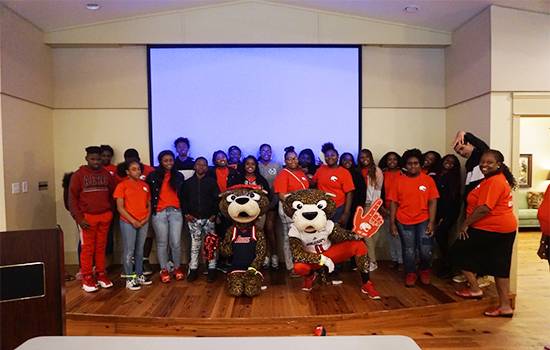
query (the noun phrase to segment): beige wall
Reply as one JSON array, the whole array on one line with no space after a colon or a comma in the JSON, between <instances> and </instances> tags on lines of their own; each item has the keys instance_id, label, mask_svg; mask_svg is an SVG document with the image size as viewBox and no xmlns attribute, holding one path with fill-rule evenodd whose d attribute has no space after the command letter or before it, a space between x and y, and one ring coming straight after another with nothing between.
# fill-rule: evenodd
<instances>
[{"instance_id":1,"label":"beige wall","mask_svg":"<svg viewBox=\"0 0 550 350\"><path fill-rule=\"evenodd\" d=\"M491 101L490 94L488 94L459 104L451 107L446 110L446 152L453 152L451 145L458 130L463 130L470 131L478 137L486 141L490 139L490 105Z\"/></svg>"},{"instance_id":2,"label":"beige wall","mask_svg":"<svg viewBox=\"0 0 550 350\"><path fill-rule=\"evenodd\" d=\"M54 196L55 185L54 181L52 113L51 109L53 92L51 62L51 49L43 44L43 33L26 21L0 5L1 25L1 104L3 176L3 190L5 198L5 229L12 230L47 228L54 227L56 222ZM11 194L11 184L28 180L28 193ZM48 190L38 191L38 181L48 181Z\"/></svg>"},{"instance_id":3,"label":"beige wall","mask_svg":"<svg viewBox=\"0 0 550 350\"><path fill-rule=\"evenodd\" d=\"M5 186L0 186L0 232L5 231L7 228L6 218L5 203ZM2 99L0 96L0 165L2 165L0 168L0 183L4 184L4 175L3 144L2 115ZM0 79L1 81L1 76Z\"/></svg>"},{"instance_id":4,"label":"beige wall","mask_svg":"<svg viewBox=\"0 0 550 350\"><path fill-rule=\"evenodd\" d=\"M523 189L520 191L537 191L541 192L545 191L550 182L546 180L550 172L550 115L546 117L542 117L520 118L520 154L532 154L533 166L532 187L528 189Z\"/></svg>"}]
</instances>

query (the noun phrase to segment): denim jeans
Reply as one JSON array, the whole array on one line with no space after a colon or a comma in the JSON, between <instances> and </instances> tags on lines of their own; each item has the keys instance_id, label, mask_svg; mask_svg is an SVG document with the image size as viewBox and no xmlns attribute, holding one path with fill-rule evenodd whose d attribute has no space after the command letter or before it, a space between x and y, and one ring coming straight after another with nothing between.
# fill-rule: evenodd
<instances>
[{"instance_id":1,"label":"denim jeans","mask_svg":"<svg viewBox=\"0 0 550 350\"><path fill-rule=\"evenodd\" d=\"M432 253L433 241L432 237L428 237L425 232L428 223L427 219L426 221L412 225L404 225L398 222L397 225L402 245L404 268L406 273L412 273L416 272L416 255L418 250L420 265L419 263L420 270L425 270L431 268L432 258Z\"/></svg>"},{"instance_id":2,"label":"denim jeans","mask_svg":"<svg viewBox=\"0 0 550 350\"><path fill-rule=\"evenodd\" d=\"M145 239L147 234L149 223L146 224L138 229L135 228L130 224L124 221L120 220L120 228L123 245L123 252L122 259L125 276L133 275L134 271L138 276L143 274L143 255ZM135 272L134 270L134 261L135 263Z\"/></svg>"},{"instance_id":3,"label":"denim jeans","mask_svg":"<svg viewBox=\"0 0 550 350\"><path fill-rule=\"evenodd\" d=\"M181 262L181 235L183 223L183 217L179 208L169 207L152 216L152 223L155 233L157 244L157 256L162 270L163 269L167 269L168 259L168 247L170 248L171 256L175 267L179 269Z\"/></svg>"},{"instance_id":4,"label":"denim jeans","mask_svg":"<svg viewBox=\"0 0 550 350\"><path fill-rule=\"evenodd\" d=\"M290 248L288 232L292 223L292 218L288 217L284 212L283 207L283 203L279 201L279 206L278 211L281 221L283 229L282 231L283 245L283 250L285 261L285 263L287 270L291 270L294 266L292 254Z\"/></svg>"},{"instance_id":5,"label":"denim jeans","mask_svg":"<svg viewBox=\"0 0 550 350\"><path fill-rule=\"evenodd\" d=\"M197 269L199 264L199 257L203 243L204 238L207 233L214 233L214 222L207 219L198 219L193 222L188 222L188 225L191 238L191 249L190 258L189 269ZM208 262L208 269L216 269L216 257Z\"/></svg>"},{"instance_id":6,"label":"denim jeans","mask_svg":"<svg viewBox=\"0 0 550 350\"><path fill-rule=\"evenodd\" d=\"M338 207L337 207L331 219L334 223L338 223L338 222L340 219L344 212L345 206L345 204Z\"/></svg>"}]
</instances>

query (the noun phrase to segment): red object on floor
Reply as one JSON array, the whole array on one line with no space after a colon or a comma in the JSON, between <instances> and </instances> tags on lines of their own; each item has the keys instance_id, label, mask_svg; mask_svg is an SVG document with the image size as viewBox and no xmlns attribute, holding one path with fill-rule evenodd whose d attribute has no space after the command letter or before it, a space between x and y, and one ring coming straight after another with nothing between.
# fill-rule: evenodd
<instances>
[{"instance_id":1,"label":"red object on floor","mask_svg":"<svg viewBox=\"0 0 550 350\"><path fill-rule=\"evenodd\" d=\"M316 336L325 336L327 335L326 330L322 325L319 325L315 327L314 334Z\"/></svg>"},{"instance_id":2,"label":"red object on floor","mask_svg":"<svg viewBox=\"0 0 550 350\"><path fill-rule=\"evenodd\" d=\"M160 279L162 283L169 283L171 279L169 272L165 269L162 269L160 273Z\"/></svg>"},{"instance_id":3,"label":"red object on floor","mask_svg":"<svg viewBox=\"0 0 550 350\"><path fill-rule=\"evenodd\" d=\"M364 283L361 289L362 293L366 294L368 295L370 299L378 300L382 298L381 297L379 293L375 288L373 283L371 281L367 281L369 282Z\"/></svg>"},{"instance_id":4,"label":"red object on floor","mask_svg":"<svg viewBox=\"0 0 550 350\"><path fill-rule=\"evenodd\" d=\"M424 270L420 271L420 277L421 283L425 285L429 285L431 281L430 280L431 270L429 269Z\"/></svg>"},{"instance_id":5,"label":"red object on floor","mask_svg":"<svg viewBox=\"0 0 550 350\"><path fill-rule=\"evenodd\" d=\"M405 282L406 287L412 287L415 285L417 278L417 277L416 273L407 273L406 277Z\"/></svg>"},{"instance_id":6,"label":"red object on floor","mask_svg":"<svg viewBox=\"0 0 550 350\"><path fill-rule=\"evenodd\" d=\"M175 278L177 281L182 280L185 278L185 273L179 268L178 268L174 270L174 274Z\"/></svg>"}]
</instances>

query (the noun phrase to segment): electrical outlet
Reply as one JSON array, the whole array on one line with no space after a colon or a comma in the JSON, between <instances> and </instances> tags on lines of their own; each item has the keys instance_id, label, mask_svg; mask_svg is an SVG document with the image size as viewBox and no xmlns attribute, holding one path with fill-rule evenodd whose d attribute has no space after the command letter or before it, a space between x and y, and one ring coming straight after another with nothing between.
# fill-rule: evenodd
<instances>
[{"instance_id":1,"label":"electrical outlet","mask_svg":"<svg viewBox=\"0 0 550 350\"><path fill-rule=\"evenodd\" d=\"M12 194L17 194L21 192L20 183L18 182L14 183L12 183Z\"/></svg>"},{"instance_id":2,"label":"electrical outlet","mask_svg":"<svg viewBox=\"0 0 550 350\"><path fill-rule=\"evenodd\" d=\"M21 190L23 193L27 193L28 191L28 181L22 181L21 184Z\"/></svg>"}]
</instances>

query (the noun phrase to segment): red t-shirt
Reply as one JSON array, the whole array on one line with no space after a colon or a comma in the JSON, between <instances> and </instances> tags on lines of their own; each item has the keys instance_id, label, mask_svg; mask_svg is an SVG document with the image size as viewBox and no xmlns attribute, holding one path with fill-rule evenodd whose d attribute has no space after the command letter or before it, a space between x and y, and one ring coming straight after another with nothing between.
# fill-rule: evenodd
<instances>
[{"instance_id":1,"label":"red t-shirt","mask_svg":"<svg viewBox=\"0 0 550 350\"><path fill-rule=\"evenodd\" d=\"M396 216L397 220L402 224L407 225L414 225L425 221L429 219L429 200L439 198L439 194L434 180L426 174L421 173L415 177L410 177L405 175L398 177L395 186L391 187L387 199L396 202L398 205Z\"/></svg>"},{"instance_id":2,"label":"red t-shirt","mask_svg":"<svg viewBox=\"0 0 550 350\"><path fill-rule=\"evenodd\" d=\"M115 199L122 198L124 201L124 209L136 220L140 221L146 218L148 214L148 204L150 200L150 192L148 184L141 180L135 180L128 178L119 183L114 191L113 196ZM120 219L128 223L130 222L122 215L120 215Z\"/></svg>"},{"instance_id":3,"label":"red t-shirt","mask_svg":"<svg viewBox=\"0 0 550 350\"><path fill-rule=\"evenodd\" d=\"M105 168L110 174L110 175L114 177L116 174L117 170L117 166L113 164L109 164L109 165L104 166L104 170Z\"/></svg>"},{"instance_id":4,"label":"red t-shirt","mask_svg":"<svg viewBox=\"0 0 550 350\"><path fill-rule=\"evenodd\" d=\"M471 227L478 229L492 232L505 233L515 232L517 228L517 220L513 212L513 200L511 188L503 174L498 174L485 179L467 195L467 205L466 212L468 218L478 206L486 205L491 210L486 216L471 224Z\"/></svg>"},{"instance_id":5,"label":"red t-shirt","mask_svg":"<svg viewBox=\"0 0 550 350\"><path fill-rule=\"evenodd\" d=\"M546 189L543 200L538 210L538 218L540 225L541 230L544 235L550 236L550 184Z\"/></svg>"},{"instance_id":6,"label":"red t-shirt","mask_svg":"<svg viewBox=\"0 0 550 350\"><path fill-rule=\"evenodd\" d=\"M278 173L274 180L273 184L275 193L288 193L303 189L309 189L309 182L304 172L300 169L291 170L285 168Z\"/></svg>"},{"instance_id":7,"label":"red t-shirt","mask_svg":"<svg viewBox=\"0 0 550 350\"><path fill-rule=\"evenodd\" d=\"M180 202L177 194L174 190L169 183L171 176L171 172L166 172L160 190L159 199L156 211L159 212L169 207L180 208Z\"/></svg>"},{"instance_id":8,"label":"red t-shirt","mask_svg":"<svg viewBox=\"0 0 550 350\"><path fill-rule=\"evenodd\" d=\"M355 188L350 172L346 169L340 166L336 168L332 168L326 165L323 165L318 168L313 178L313 182L317 183L317 188L325 192L336 195L333 199L337 208L345 204L346 193L353 191Z\"/></svg>"},{"instance_id":9,"label":"red t-shirt","mask_svg":"<svg viewBox=\"0 0 550 350\"><path fill-rule=\"evenodd\" d=\"M393 171L386 170L383 174L384 174L384 181L385 203L385 207L389 209L390 207L390 202L391 202L388 198L389 194L391 190L396 184L398 180L402 175L401 171L397 170Z\"/></svg>"},{"instance_id":10,"label":"red t-shirt","mask_svg":"<svg viewBox=\"0 0 550 350\"><path fill-rule=\"evenodd\" d=\"M227 185L229 174L229 168L227 167L216 167L215 170L216 177L217 183L221 194L227 190Z\"/></svg>"},{"instance_id":11,"label":"red t-shirt","mask_svg":"<svg viewBox=\"0 0 550 350\"><path fill-rule=\"evenodd\" d=\"M143 169L142 173L140 177L141 180L145 181L146 177L155 170L155 168L149 165L143 164ZM115 183L117 184L128 178L128 176L120 177L118 174L115 165L114 175L115 179Z\"/></svg>"}]
</instances>

